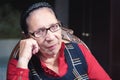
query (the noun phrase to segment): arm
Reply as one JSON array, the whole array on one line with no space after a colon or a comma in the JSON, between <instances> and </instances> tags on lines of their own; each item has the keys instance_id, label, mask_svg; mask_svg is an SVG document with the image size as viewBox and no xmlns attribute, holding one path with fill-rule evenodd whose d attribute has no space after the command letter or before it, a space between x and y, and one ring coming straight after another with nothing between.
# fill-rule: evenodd
<instances>
[{"instance_id":1,"label":"arm","mask_svg":"<svg viewBox=\"0 0 120 80\"><path fill-rule=\"evenodd\" d=\"M33 39L31 38L27 39L25 39L20 41L19 46L20 46L18 56L19 54L19 56L18 60L12 58L9 60L7 72L7 80L29 80L29 72L28 65L30 58L31 60L32 55L37 53L39 49L38 46L37 42Z\"/></svg>"},{"instance_id":2,"label":"arm","mask_svg":"<svg viewBox=\"0 0 120 80\"><path fill-rule=\"evenodd\" d=\"M89 49L84 45L83 44L79 44L80 49L82 50L83 54L85 57L88 67L88 75L90 79L95 80L111 80L109 76L102 67L91 53Z\"/></svg>"},{"instance_id":3,"label":"arm","mask_svg":"<svg viewBox=\"0 0 120 80\"><path fill-rule=\"evenodd\" d=\"M29 69L18 68L16 67L17 65L17 60L15 59L11 59L8 64L8 67L7 71L8 69L7 74L7 80L29 80L29 77L28 79L29 76L28 77L29 72Z\"/></svg>"}]
</instances>

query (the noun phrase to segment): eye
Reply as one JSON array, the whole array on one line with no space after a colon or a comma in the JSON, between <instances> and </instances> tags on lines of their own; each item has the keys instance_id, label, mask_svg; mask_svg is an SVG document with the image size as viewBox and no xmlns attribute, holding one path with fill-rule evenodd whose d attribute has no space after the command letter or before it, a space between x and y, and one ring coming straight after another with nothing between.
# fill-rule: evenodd
<instances>
[{"instance_id":1,"label":"eye","mask_svg":"<svg viewBox=\"0 0 120 80\"><path fill-rule=\"evenodd\" d=\"M39 29L39 30L35 32L35 34L40 35L42 35L45 31L47 29L42 28L44 29Z\"/></svg>"},{"instance_id":2,"label":"eye","mask_svg":"<svg viewBox=\"0 0 120 80\"><path fill-rule=\"evenodd\" d=\"M49 28L53 31L55 31L59 29L59 24L55 24L53 25Z\"/></svg>"}]
</instances>

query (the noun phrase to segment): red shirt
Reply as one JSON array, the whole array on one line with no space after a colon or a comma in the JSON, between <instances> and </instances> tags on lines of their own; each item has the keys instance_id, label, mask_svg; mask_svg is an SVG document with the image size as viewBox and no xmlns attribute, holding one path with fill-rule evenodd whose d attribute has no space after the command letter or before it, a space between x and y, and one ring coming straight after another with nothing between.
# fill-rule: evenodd
<instances>
[{"instance_id":1,"label":"red shirt","mask_svg":"<svg viewBox=\"0 0 120 80\"><path fill-rule=\"evenodd\" d=\"M111 80L107 73L106 73L100 65L95 58L91 53L87 47L82 44L78 44L80 49L82 50L83 54L85 57L88 67L88 75L91 80ZM8 64L7 80L18 80L20 78L21 78L20 80L29 80L29 69L18 68L16 67L17 63L17 60L13 59L11 59ZM58 77L62 77L67 71L68 66L66 62L65 61L64 50L65 46L64 48L64 44L63 42L61 49L60 48L60 53L58 59L58 64L59 74L56 74L55 72L48 68L47 67L44 63L40 61L42 65L43 70L44 68L45 73L51 76Z\"/></svg>"},{"instance_id":2,"label":"red shirt","mask_svg":"<svg viewBox=\"0 0 120 80\"><path fill-rule=\"evenodd\" d=\"M40 61L42 65L42 67L46 73L47 74L54 77L61 77L67 72L67 68L68 68L66 61L65 63L64 51L64 47L65 49L64 43L63 43L59 53L58 60L58 64L59 74L57 74L53 71L48 68L47 67L44 63L45 62Z\"/></svg>"}]
</instances>

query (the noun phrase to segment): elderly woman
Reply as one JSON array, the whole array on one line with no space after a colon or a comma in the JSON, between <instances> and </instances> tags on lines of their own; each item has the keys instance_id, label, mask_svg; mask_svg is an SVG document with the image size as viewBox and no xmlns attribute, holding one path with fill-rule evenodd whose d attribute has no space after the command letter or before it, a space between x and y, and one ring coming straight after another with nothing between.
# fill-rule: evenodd
<instances>
[{"instance_id":1,"label":"elderly woman","mask_svg":"<svg viewBox=\"0 0 120 80\"><path fill-rule=\"evenodd\" d=\"M78 43L78 44L73 42L65 43L63 42L61 32L61 28L62 26L59 20L58 20L54 11L50 4L49 4L45 2L38 2L40 3L35 3L30 6L25 10L21 16L21 27L23 31L26 38L21 40L19 44L19 56L16 58L11 58L8 64L7 80L90 80L110 80L110 78L108 75L99 64L97 61L86 46L82 44Z\"/></svg>"}]
</instances>

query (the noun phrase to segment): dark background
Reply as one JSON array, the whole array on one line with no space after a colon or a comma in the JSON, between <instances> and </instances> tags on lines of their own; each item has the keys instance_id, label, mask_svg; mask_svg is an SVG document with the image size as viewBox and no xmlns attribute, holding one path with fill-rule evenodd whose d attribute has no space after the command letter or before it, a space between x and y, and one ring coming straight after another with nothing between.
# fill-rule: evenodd
<instances>
[{"instance_id":1,"label":"dark background","mask_svg":"<svg viewBox=\"0 0 120 80\"><path fill-rule=\"evenodd\" d=\"M120 57L119 51L120 39L120 4L120 0L69 0L69 13L68 27L74 30L74 34L80 38L87 44L91 51L98 61L106 71L111 77L114 80L120 80ZM12 6L13 10L17 10L19 12L27 5L34 1L37 2L41 0L1 0L0 2L0 6L1 6L8 3ZM46 1L53 5L55 8L55 0L44 0L42 1ZM19 27L18 29L15 30L19 30ZM19 35L18 35L16 36L21 36ZM62 7L62 4L61 5Z\"/></svg>"}]
</instances>

